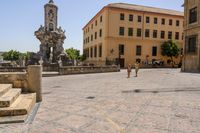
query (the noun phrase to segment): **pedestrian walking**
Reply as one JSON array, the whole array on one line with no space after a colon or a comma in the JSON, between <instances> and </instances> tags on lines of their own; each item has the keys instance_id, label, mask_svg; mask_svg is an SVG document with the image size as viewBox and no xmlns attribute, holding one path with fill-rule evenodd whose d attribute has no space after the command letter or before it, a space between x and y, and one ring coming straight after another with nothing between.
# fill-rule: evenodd
<instances>
[{"instance_id":1,"label":"pedestrian walking","mask_svg":"<svg viewBox=\"0 0 200 133\"><path fill-rule=\"evenodd\" d=\"M136 73L135 77L139 76L138 75L139 67L139 63L138 60L135 64L135 75Z\"/></svg>"},{"instance_id":2,"label":"pedestrian walking","mask_svg":"<svg viewBox=\"0 0 200 133\"><path fill-rule=\"evenodd\" d=\"M131 70L131 64L129 64L127 68L128 77L126 78L130 78Z\"/></svg>"}]
</instances>

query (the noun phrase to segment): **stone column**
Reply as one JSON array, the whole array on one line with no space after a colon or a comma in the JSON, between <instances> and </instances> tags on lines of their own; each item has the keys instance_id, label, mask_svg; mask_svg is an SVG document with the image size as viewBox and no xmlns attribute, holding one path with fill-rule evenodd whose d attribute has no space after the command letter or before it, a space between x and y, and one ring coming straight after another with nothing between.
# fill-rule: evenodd
<instances>
[{"instance_id":1,"label":"stone column","mask_svg":"<svg viewBox=\"0 0 200 133\"><path fill-rule=\"evenodd\" d=\"M28 75L28 88L29 92L34 93L36 93L36 102L41 102L42 100L42 66L38 65L31 65L29 66L28 67L27 73Z\"/></svg>"}]
</instances>

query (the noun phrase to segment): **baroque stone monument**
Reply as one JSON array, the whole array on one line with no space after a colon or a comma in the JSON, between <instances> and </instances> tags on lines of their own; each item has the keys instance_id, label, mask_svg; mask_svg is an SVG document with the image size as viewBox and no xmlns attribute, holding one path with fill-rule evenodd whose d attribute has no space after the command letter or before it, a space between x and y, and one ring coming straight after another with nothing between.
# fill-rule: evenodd
<instances>
[{"instance_id":1,"label":"baroque stone monument","mask_svg":"<svg viewBox=\"0 0 200 133\"><path fill-rule=\"evenodd\" d=\"M66 40L65 32L60 26L58 29L58 7L55 5L53 0L51 0L44 6L45 14L45 21L44 26L41 25L39 29L35 32L35 35L40 42L41 42L40 46L40 50L38 53L38 55L40 56L39 60L41 57L45 64L57 64L60 58L62 57L66 57L63 46L64 42L65 38Z\"/></svg>"}]
</instances>

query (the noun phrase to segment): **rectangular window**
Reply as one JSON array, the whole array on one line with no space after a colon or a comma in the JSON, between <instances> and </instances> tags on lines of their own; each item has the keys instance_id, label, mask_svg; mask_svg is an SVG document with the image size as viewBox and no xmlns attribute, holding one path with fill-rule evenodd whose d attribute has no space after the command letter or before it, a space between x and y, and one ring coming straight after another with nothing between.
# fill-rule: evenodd
<instances>
[{"instance_id":1,"label":"rectangular window","mask_svg":"<svg viewBox=\"0 0 200 133\"><path fill-rule=\"evenodd\" d=\"M189 12L189 24L197 22L197 7L190 9Z\"/></svg>"},{"instance_id":2,"label":"rectangular window","mask_svg":"<svg viewBox=\"0 0 200 133\"><path fill-rule=\"evenodd\" d=\"M165 37L165 31L161 31L161 39L164 39Z\"/></svg>"},{"instance_id":3,"label":"rectangular window","mask_svg":"<svg viewBox=\"0 0 200 133\"><path fill-rule=\"evenodd\" d=\"M93 29L93 23L91 26L91 29Z\"/></svg>"},{"instance_id":4,"label":"rectangular window","mask_svg":"<svg viewBox=\"0 0 200 133\"><path fill-rule=\"evenodd\" d=\"M91 41L93 41L93 35L91 35Z\"/></svg>"},{"instance_id":5,"label":"rectangular window","mask_svg":"<svg viewBox=\"0 0 200 133\"><path fill-rule=\"evenodd\" d=\"M133 19L133 15L130 14L129 17L129 21L131 21L132 23Z\"/></svg>"},{"instance_id":6,"label":"rectangular window","mask_svg":"<svg viewBox=\"0 0 200 133\"><path fill-rule=\"evenodd\" d=\"M154 24L157 24L158 22L158 18L154 18Z\"/></svg>"},{"instance_id":7,"label":"rectangular window","mask_svg":"<svg viewBox=\"0 0 200 133\"><path fill-rule=\"evenodd\" d=\"M120 27L119 30L119 34L120 36L124 36L124 27Z\"/></svg>"},{"instance_id":8,"label":"rectangular window","mask_svg":"<svg viewBox=\"0 0 200 133\"><path fill-rule=\"evenodd\" d=\"M178 20L176 20L176 26L178 27L180 25L180 21Z\"/></svg>"},{"instance_id":9,"label":"rectangular window","mask_svg":"<svg viewBox=\"0 0 200 133\"><path fill-rule=\"evenodd\" d=\"M93 55L93 48L91 46L90 51L90 56L92 59Z\"/></svg>"},{"instance_id":10,"label":"rectangular window","mask_svg":"<svg viewBox=\"0 0 200 133\"><path fill-rule=\"evenodd\" d=\"M100 29L99 34L100 37L102 37L102 29Z\"/></svg>"},{"instance_id":11,"label":"rectangular window","mask_svg":"<svg viewBox=\"0 0 200 133\"><path fill-rule=\"evenodd\" d=\"M83 50L83 55L86 55L86 49Z\"/></svg>"},{"instance_id":12,"label":"rectangular window","mask_svg":"<svg viewBox=\"0 0 200 133\"><path fill-rule=\"evenodd\" d=\"M96 59L97 55L97 46L95 46L94 49L94 56Z\"/></svg>"},{"instance_id":13,"label":"rectangular window","mask_svg":"<svg viewBox=\"0 0 200 133\"><path fill-rule=\"evenodd\" d=\"M154 30L153 33L153 38L157 38L157 30Z\"/></svg>"},{"instance_id":14,"label":"rectangular window","mask_svg":"<svg viewBox=\"0 0 200 133\"><path fill-rule=\"evenodd\" d=\"M179 40L179 32L176 32L175 35L175 39L178 40Z\"/></svg>"},{"instance_id":15,"label":"rectangular window","mask_svg":"<svg viewBox=\"0 0 200 133\"><path fill-rule=\"evenodd\" d=\"M150 17L146 17L146 23L150 23Z\"/></svg>"},{"instance_id":16,"label":"rectangular window","mask_svg":"<svg viewBox=\"0 0 200 133\"><path fill-rule=\"evenodd\" d=\"M119 46L119 53L120 55L124 55L124 46L125 45L121 44Z\"/></svg>"},{"instance_id":17,"label":"rectangular window","mask_svg":"<svg viewBox=\"0 0 200 133\"><path fill-rule=\"evenodd\" d=\"M90 38L88 36L88 44L90 42Z\"/></svg>"},{"instance_id":18,"label":"rectangular window","mask_svg":"<svg viewBox=\"0 0 200 133\"><path fill-rule=\"evenodd\" d=\"M84 53L83 53L87 58L87 49L84 49Z\"/></svg>"},{"instance_id":19,"label":"rectangular window","mask_svg":"<svg viewBox=\"0 0 200 133\"><path fill-rule=\"evenodd\" d=\"M151 30L147 29L145 31L145 37L150 37L150 31Z\"/></svg>"},{"instance_id":20,"label":"rectangular window","mask_svg":"<svg viewBox=\"0 0 200 133\"><path fill-rule=\"evenodd\" d=\"M195 53L196 51L197 37L198 36L192 36L188 38L188 44L187 48L188 48L187 52L190 53Z\"/></svg>"},{"instance_id":21,"label":"rectangular window","mask_svg":"<svg viewBox=\"0 0 200 133\"><path fill-rule=\"evenodd\" d=\"M95 39L97 39L97 32L95 32Z\"/></svg>"},{"instance_id":22,"label":"rectangular window","mask_svg":"<svg viewBox=\"0 0 200 133\"><path fill-rule=\"evenodd\" d=\"M128 31L128 36L133 36L133 28L129 28Z\"/></svg>"},{"instance_id":23,"label":"rectangular window","mask_svg":"<svg viewBox=\"0 0 200 133\"><path fill-rule=\"evenodd\" d=\"M139 27L137 30L137 37L141 37L142 33L142 31Z\"/></svg>"},{"instance_id":24,"label":"rectangular window","mask_svg":"<svg viewBox=\"0 0 200 133\"><path fill-rule=\"evenodd\" d=\"M100 20L101 23L103 21L103 17L101 15Z\"/></svg>"},{"instance_id":25,"label":"rectangular window","mask_svg":"<svg viewBox=\"0 0 200 133\"><path fill-rule=\"evenodd\" d=\"M140 16L138 16L138 22L142 22L142 17Z\"/></svg>"},{"instance_id":26,"label":"rectangular window","mask_svg":"<svg viewBox=\"0 0 200 133\"><path fill-rule=\"evenodd\" d=\"M97 19L95 22L95 26L97 26Z\"/></svg>"},{"instance_id":27,"label":"rectangular window","mask_svg":"<svg viewBox=\"0 0 200 133\"><path fill-rule=\"evenodd\" d=\"M168 39L170 39L171 41L172 37L172 32L170 30L168 33Z\"/></svg>"},{"instance_id":28,"label":"rectangular window","mask_svg":"<svg viewBox=\"0 0 200 133\"><path fill-rule=\"evenodd\" d=\"M162 20L161 24L164 25L165 25L165 19L163 17Z\"/></svg>"},{"instance_id":29,"label":"rectangular window","mask_svg":"<svg viewBox=\"0 0 200 133\"><path fill-rule=\"evenodd\" d=\"M84 54L86 57L87 59L87 49L84 49Z\"/></svg>"},{"instance_id":30,"label":"rectangular window","mask_svg":"<svg viewBox=\"0 0 200 133\"><path fill-rule=\"evenodd\" d=\"M157 56L157 47L153 46L155 47L152 47L152 56Z\"/></svg>"},{"instance_id":31,"label":"rectangular window","mask_svg":"<svg viewBox=\"0 0 200 133\"><path fill-rule=\"evenodd\" d=\"M125 20L125 16L124 13L120 13L120 20Z\"/></svg>"},{"instance_id":32,"label":"rectangular window","mask_svg":"<svg viewBox=\"0 0 200 133\"><path fill-rule=\"evenodd\" d=\"M99 48L99 57L102 57L102 45L100 45Z\"/></svg>"},{"instance_id":33,"label":"rectangular window","mask_svg":"<svg viewBox=\"0 0 200 133\"><path fill-rule=\"evenodd\" d=\"M89 59L89 47L87 50L87 56Z\"/></svg>"},{"instance_id":34,"label":"rectangular window","mask_svg":"<svg viewBox=\"0 0 200 133\"><path fill-rule=\"evenodd\" d=\"M173 25L173 22L171 18L169 21L169 25Z\"/></svg>"},{"instance_id":35,"label":"rectangular window","mask_svg":"<svg viewBox=\"0 0 200 133\"><path fill-rule=\"evenodd\" d=\"M138 45L136 47L136 54L137 56L141 56L142 47Z\"/></svg>"}]
</instances>

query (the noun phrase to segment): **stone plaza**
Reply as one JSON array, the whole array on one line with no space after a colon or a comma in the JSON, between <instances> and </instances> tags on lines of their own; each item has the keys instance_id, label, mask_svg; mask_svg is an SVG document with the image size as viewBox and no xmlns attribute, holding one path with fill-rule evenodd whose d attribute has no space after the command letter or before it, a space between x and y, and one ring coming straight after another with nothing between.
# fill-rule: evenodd
<instances>
[{"instance_id":1,"label":"stone plaza","mask_svg":"<svg viewBox=\"0 0 200 133\"><path fill-rule=\"evenodd\" d=\"M38 109L37 114L31 118L25 123L18 124L0 125L0 133L70 133L200 133L200 74L182 73L181 74L180 69L144 69L139 71L139 77L135 78L133 74L130 80L126 78L127 74L125 69L118 73L88 74L82 75L75 75L48 77L43 78L43 101Z\"/></svg>"}]
</instances>

